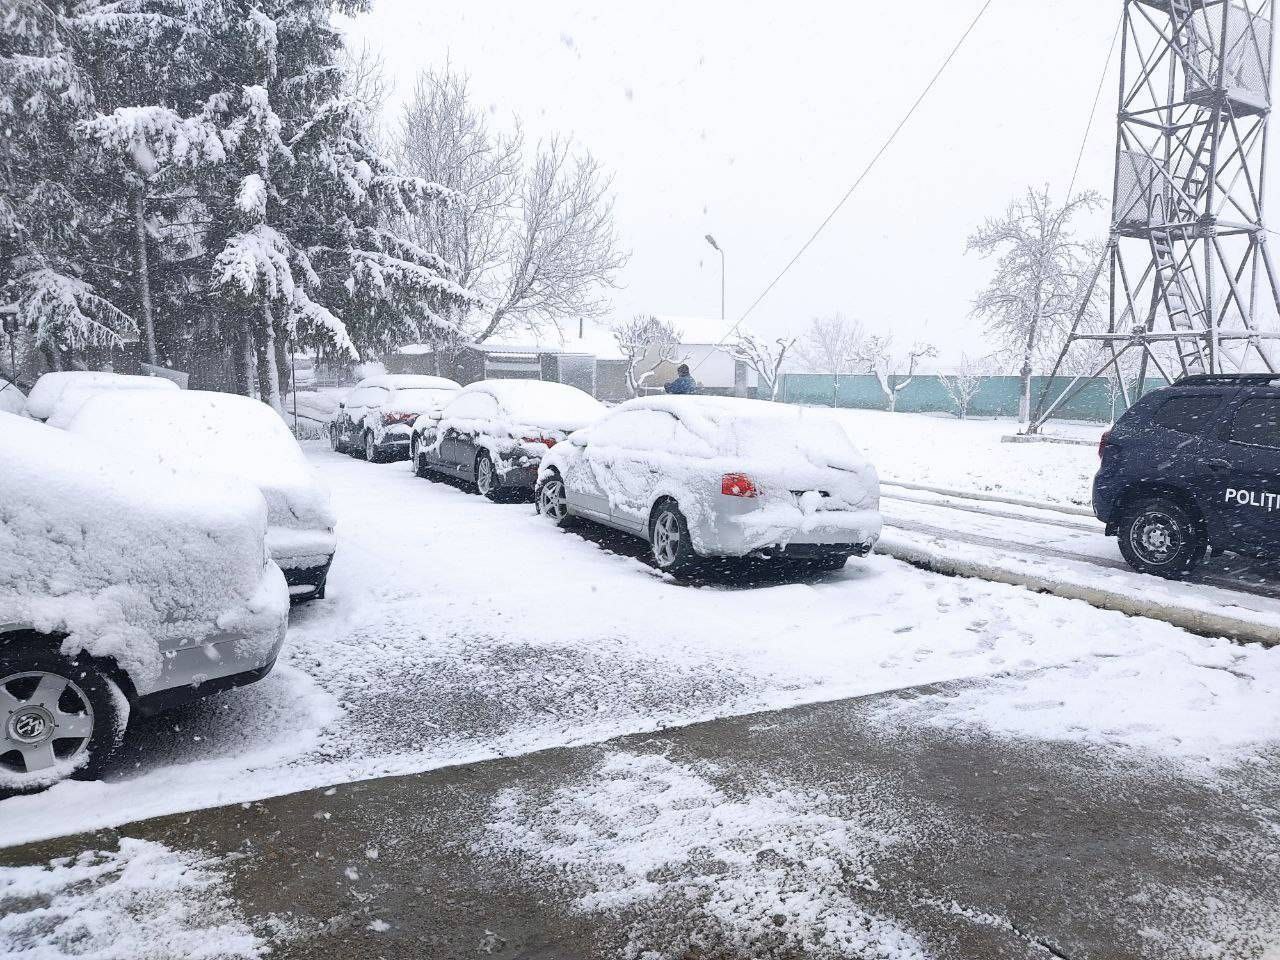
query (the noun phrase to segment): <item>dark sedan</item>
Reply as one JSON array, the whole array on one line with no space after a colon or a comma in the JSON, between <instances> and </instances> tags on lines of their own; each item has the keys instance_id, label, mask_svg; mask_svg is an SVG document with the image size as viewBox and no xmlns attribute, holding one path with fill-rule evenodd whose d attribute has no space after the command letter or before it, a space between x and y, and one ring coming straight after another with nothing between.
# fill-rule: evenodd
<instances>
[{"instance_id":1,"label":"dark sedan","mask_svg":"<svg viewBox=\"0 0 1280 960\"><path fill-rule=\"evenodd\" d=\"M573 431L593 422L606 412L603 405L583 391L560 383L526 380L487 380L465 387L438 413L425 414L414 423L410 452L415 473L423 477L441 475L462 480L492 501L531 496L542 454Z\"/></svg>"}]
</instances>

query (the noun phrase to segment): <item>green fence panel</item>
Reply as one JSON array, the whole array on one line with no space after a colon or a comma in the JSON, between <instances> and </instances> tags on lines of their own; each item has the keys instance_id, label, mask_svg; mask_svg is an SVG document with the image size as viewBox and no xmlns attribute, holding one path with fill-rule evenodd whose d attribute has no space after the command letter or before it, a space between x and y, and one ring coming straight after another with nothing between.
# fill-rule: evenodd
<instances>
[{"instance_id":1,"label":"green fence panel","mask_svg":"<svg viewBox=\"0 0 1280 960\"><path fill-rule=\"evenodd\" d=\"M779 394L781 400L794 403L838 406L847 408L888 410L888 402L875 375L834 376L821 374L785 374ZM1056 409L1054 418L1106 422L1114 420L1124 409L1123 396L1113 396L1107 380L1095 378L1087 382L1076 395ZM969 415L984 417L1017 417L1019 410L1021 379L1015 376L983 377L969 409ZM958 412L940 376L922 375L913 378L899 393L896 409L901 412ZM1073 380L1068 377L1053 378L1046 403L1051 403ZM1033 412L1050 377L1033 377L1031 395ZM1145 388L1149 391L1164 386L1164 380L1149 379ZM907 377L892 377L891 383L902 383Z\"/></svg>"}]
</instances>

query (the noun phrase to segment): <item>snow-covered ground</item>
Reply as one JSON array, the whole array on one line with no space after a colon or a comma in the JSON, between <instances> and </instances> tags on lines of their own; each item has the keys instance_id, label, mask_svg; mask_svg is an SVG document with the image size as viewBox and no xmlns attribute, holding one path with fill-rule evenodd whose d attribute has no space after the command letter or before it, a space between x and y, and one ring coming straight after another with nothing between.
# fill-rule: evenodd
<instances>
[{"instance_id":1,"label":"snow-covered ground","mask_svg":"<svg viewBox=\"0 0 1280 960\"><path fill-rule=\"evenodd\" d=\"M1197 638L1175 628L1012 587L930 574L882 556L852 562L841 575L757 579L748 585L681 586L658 575L626 541L555 530L526 504L496 505L449 485L412 478L406 463L375 465L338 456L316 444L307 452L332 490L340 541L326 600L295 609L285 653L275 673L261 684L138 725L107 781L63 783L46 794L0 801L0 843L9 844L176 811L257 798L333 782L411 771L746 712L964 678L993 678L958 698L938 697L883 721L989 729L1002 734L1089 741L1202 769L1245 761L1270 745L1280 727L1280 653ZM1020 474L1037 474L1060 450L1053 445L1004 445L991 441ZM884 456L881 473L900 475L899 464ZM932 420L895 416L896 429Z\"/></svg>"},{"instance_id":2,"label":"snow-covered ground","mask_svg":"<svg viewBox=\"0 0 1280 960\"><path fill-rule=\"evenodd\" d=\"M854 440L880 471L881 479L1021 497L1049 503L1089 505L1092 480L1098 464L1096 447L1105 425L1055 421L1046 428L1046 435L1084 441L1088 444L1004 442L1003 438L1017 434L1019 424L1009 419L969 419L962 421L950 416L839 409L836 413Z\"/></svg>"}]
</instances>

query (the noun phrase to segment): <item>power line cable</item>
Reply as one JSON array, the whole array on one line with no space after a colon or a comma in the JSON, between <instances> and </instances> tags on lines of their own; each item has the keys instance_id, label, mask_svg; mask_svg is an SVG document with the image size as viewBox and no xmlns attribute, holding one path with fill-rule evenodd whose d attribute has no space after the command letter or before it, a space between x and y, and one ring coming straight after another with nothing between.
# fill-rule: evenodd
<instances>
[{"instance_id":1,"label":"power line cable","mask_svg":"<svg viewBox=\"0 0 1280 960\"><path fill-rule=\"evenodd\" d=\"M1113 35L1107 56L1099 81L1087 123L1085 127L1066 197L1069 203L1077 179L1089 135L1091 131L1100 99L1116 46L1124 21L1124 15L1122 11Z\"/></svg>"},{"instance_id":2,"label":"power line cable","mask_svg":"<svg viewBox=\"0 0 1280 960\"><path fill-rule=\"evenodd\" d=\"M855 192L891 145L932 89L989 8L993 0L986 0L920 94L854 182L795 254L733 325L717 342L716 346L723 344L764 299L804 254ZM708 358L709 354L695 365L695 370Z\"/></svg>"}]
</instances>

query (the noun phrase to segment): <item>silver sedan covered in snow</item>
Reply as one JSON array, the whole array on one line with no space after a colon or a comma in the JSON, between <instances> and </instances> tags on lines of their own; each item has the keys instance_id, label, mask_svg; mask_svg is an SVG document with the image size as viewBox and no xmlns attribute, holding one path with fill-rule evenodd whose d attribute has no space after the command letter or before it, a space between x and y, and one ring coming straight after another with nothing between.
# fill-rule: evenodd
<instances>
[{"instance_id":1,"label":"silver sedan covered in snow","mask_svg":"<svg viewBox=\"0 0 1280 960\"><path fill-rule=\"evenodd\" d=\"M677 573L705 557L770 557L803 559L836 570L851 556L868 553L881 533L878 477L837 421L818 410L752 400L693 396L640 398L623 404L589 428L577 432L548 452L540 464L537 509L558 524L580 516L648 539L658 568Z\"/></svg>"}]
</instances>

